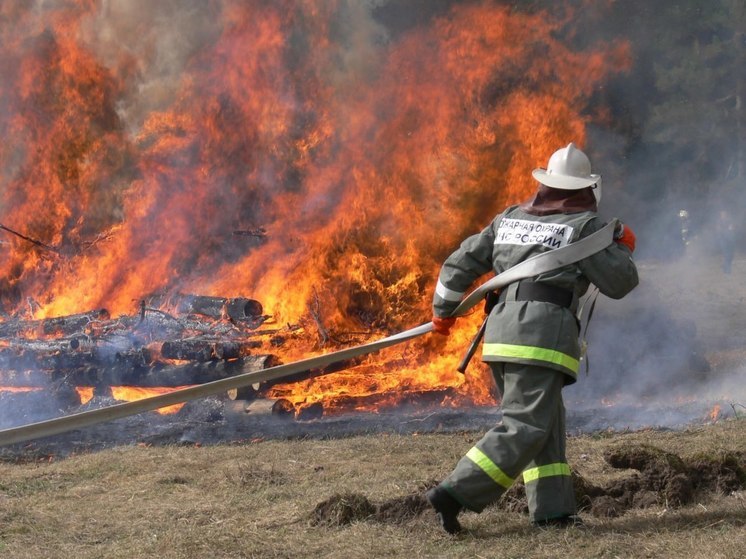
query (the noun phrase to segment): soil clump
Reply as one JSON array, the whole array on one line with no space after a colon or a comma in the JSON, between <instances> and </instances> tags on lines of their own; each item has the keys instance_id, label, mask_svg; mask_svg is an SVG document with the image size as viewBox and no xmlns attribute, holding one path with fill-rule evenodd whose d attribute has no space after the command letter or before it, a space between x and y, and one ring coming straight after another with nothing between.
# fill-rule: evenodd
<instances>
[{"instance_id":1,"label":"soil clump","mask_svg":"<svg viewBox=\"0 0 746 559\"><path fill-rule=\"evenodd\" d=\"M311 524L315 526L342 526L361 521L372 520L385 523L400 524L418 516L428 509L429 505L423 494L413 494L391 499L379 504L373 504L364 495L353 493L345 493L343 494L336 494L316 505L311 515Z\"/></svg>"},{"instance_id":2,"label":"soil clump","mask_svg":"<svg viewBox=\"0 0 746 559\"><path fill-rule=\"evenodd\" d=\"M578 508L601 518L611 518L620 516L630 509L642 509L659 505L677 508L693 502L697 496L709 492L726 495L746 488L746 452L722 451L707 455L701 454L685 459L677 455L649 445L625 445L608 449L604 454L605 461L614 468L637 470L629 476L609 482L602 486L597 486L574 471L572 476ZM523 481L517 481L503 496L497 506L509 512L528 513L528 506Z\"/></svg>"}]
</instances>

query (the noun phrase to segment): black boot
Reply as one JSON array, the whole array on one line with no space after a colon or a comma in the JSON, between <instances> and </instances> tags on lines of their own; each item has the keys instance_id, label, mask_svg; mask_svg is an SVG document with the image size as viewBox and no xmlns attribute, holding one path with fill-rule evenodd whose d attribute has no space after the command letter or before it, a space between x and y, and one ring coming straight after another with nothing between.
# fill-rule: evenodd
<instances>
[{"instance_id":1,"label":"black boot","mask_svg":"<svg viewBox=\"0 0 746 559\"><path fill-rule=\"evenodd\" d=\"M439 521L443 529L450 534L455 534L461 531L461 526L457 518L462 509L460 503L449 494L444 488L437 486L426 492L426 498L435 510Z\"/></svg>"}]
</instances>

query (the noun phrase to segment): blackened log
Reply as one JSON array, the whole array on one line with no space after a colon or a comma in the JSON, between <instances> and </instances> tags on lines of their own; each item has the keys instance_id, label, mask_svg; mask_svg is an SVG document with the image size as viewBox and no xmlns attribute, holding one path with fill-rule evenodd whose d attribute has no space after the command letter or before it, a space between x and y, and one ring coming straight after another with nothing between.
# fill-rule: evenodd
<instances>
[{"instance_id":1,"label":"blackened log","mask_svg":"<svg viewBox=\"0 0 746 559\"><path fill-rule=\"evenodd\" d=\"M244 298L228 298L208 296L183 294L178 296L176 303L177 312L185 314L198 314L217 319L227 317L238 321L255 318L261 316L263 312L263 308L260 302L252 299Z\"/></svg>"},{"instance_id":2,"label":"blackened log","mask_svg":"<svg viewBox=\"0 0 746 559\"><path fill-rule=\"evenodd\" d=\"M141 386L181 386L199 384L229 377L248 372L253 372L274 366L279 363L275 355L256 355L228 361L214 361L174 366L152 367L136 382Z\"/></svg>"},{"instance_id":3,"label":"blackened log","mask_svg":"<svg viewBox=\"0 0 746 559\"><path fill-rule=\"evenodd\" d=\"M231 298L226 304L226 311L228 316L234 320L243 320L261 317L263 313L263 307L260 302L252 299L244 298Z\"/></svg>"},{"instance_id":4,"label":"blackened log","mask_svg":"<svg viewBox=\"0 0 746 559\"><path fill-rule=\"evenodd\" d=\"M218 336L240 332L232 323L225 321L200 321L192 315L188 318L182 316L175 317L164 312L146 308L144 318L133 327L134 332L145 334L153 338L165 338L182 336L186 333L190 333Z\"/></svg>"},{"instance_id":5,"label":"blackened log","mask_svg":"<svg viewBox=\"0 0 746 559\"><path fill-rule=\"evenodd\" d=\"M206 362L212 360L214 356L213 353L214 340L201 338L171 340L164 342L161 346L161 356L167 359L190 360L200 362Z\"/></svg>"},{"instance_id":6,"label":"blackened log","mask_svg":"<svg viewBox=\"0 0 746 559\"><path fill-rule=\"evenodd\" d=\"M297 406L296 419L300 421L307 421L316 419L320 419L323 415L324 408L322 402L315 402L310 404L304 404Z\"/></svg>"},{"instance_id":7,"label":"blackened log","mask_svg":"<svg viewBox=\"0 0 746 559\"><path fill-rule=\"evenodd\" d=\"M149 355L142 351L147 339L132 333L111 333L95 340L95 344L91 352L95 361L101 363L111 363L127 361L132 357L137 360L138 364L142 359L145 363L149 361Z\"/></svg>"},{"instance_id":8,"label":"blackened log","mask_svg":"<svg viewBox=\"0 0 746 559\"><path fill-rule=\"evenodd\" d=\"M21 371L28 369L36 369L46 371L61 371L78 369L86 366L128 363L131 366L145 366L152 360L147 349L141 347L142 341L130 336L112 335L95 341L95 346L89 338L78 338L71 340L12 340L6 348L0 349L0 369L7 369Z\"/></svg>"},{"instance_id":9,"label":"blackened log","mask_svg":"<svg viewBox=\"0 0 746 559\"><path fill-rule=\"evenodd\" d=\"M39 325L39 321L31 320L21 320L17 318L10 318L0 323L0 338L9 338L18 336L23 333L36 331Z\"/></svg>"},{"instance_id":10,"label":"blackened log","mask_svg":"<svg viewBox=\"0 0 746 559\"><path fill-rule=\"evenodd\" d=\"M252 350L261 347L263 343L256 341L220 341L215 343L213 348L215 358L224 360L229 359L234 359L250 355Z\"/></svg>"},{"instance_id":11,"label":"blackened log","mask_svg":"<svg viewBox=\"0 0 746 559\"><path fill-rule=\"evenodd\" d=\"M253 341L249 342L229 341L222 341L208 337L196 337L183 339L166 341L161 346L161 354L164 358L171 359L189 360L201 362L205 362L215 359L234 359L249 355L252 349L261 347L261 342Z\"/></svg>"},{"instance_id":12,"label":"blackened log","mask_svg":"<svg viewBox=\"0 0 746 559\"><path fill-rule=\"evenodd\" d=\"M245 400L249 401L257 398L258 392L260 385L261 384L257 383L256 384L238 388L231 389L226 392L228 399L232 401Z\"/></svg>"},{"instance_id":13,"label":"blackened log","mask_svg":"<svg viewBox=\"0 0 746 559\"><path fill-rule=\"evenodd\" d=\"M84 332L86 327L92 322L102 321L111 319L108 310L104 309L100 309L87 312L65 316L44 319L40 321L42 333L46 335L56 334L69 335L80 332Z\"/></svg>"},{"instance_id":14,"label":"blackened log","mask_svg":"<svg viewBox=\"0 0 746 559\"><path fill-rule=\"evenodd\" d=\"M83 313L37 320L22 320L13 318L0 322L0 338L6 338L17 337L28 332L46 335L71 336L77 334L83 334L88 326L100 322L110 320L109 312L104 308Z\"/></svg>"},{"instance_id":15,"label":"blackened log","mask_svg":"<svg viewBox=\"0 0 746 559\"><path fill-rule=\"evenodd\" d=\"M229 361L212 361L204 363L192 363L181 365L172 365L162 364L139 366L134 362L116 363L109 365L95 365L71 371L53 373L52 378L57 379L63 377L73 386L106 386L175 387L199 384L225 378L247 372L253 372L279 364L275 355L255 355Z\"/></svg>"},{"instance_id":16,"label":"blackened log","mask_svg":"<svg viewBox=\"0 0 746 559\"><path fill-rule=\"evenodd\" d=\"M322 368L316 368L299 372L295 374L286 376L275 381L270 381L262 384L261 390L266 391L274 386L300 382L328 374L345 370L359 365L364 360L361 358L355 358L332 363Z\"/></svg>"},{"instance_id":17,"label":"blackened log","mask_svg":"<svg viewBox=\"0 0 746 559\"><path fill-rule=\"evenodd\" d=\"M142 320L133 326L133 330L139 334L147 335L153 338L158 338L162 339L177 336L181 336L187 328L180 320L165 313L146 311Z\"/></svg>"},{"instance_id":18,"label":"blackened log","mask_svg":"<svg viewBox=\"0 0 746 559\"><path fill-rule=\"evenodd\" d=\"M227 300L221 297L190 295L181 295L177 305L177 312L185 314L199 314L213 318L220 319L223 315L223 309Z\"/></svg>"},{"instance_id":19,"label":"blackened log","mask_svg":"<svg viewBox=\"0 0 746 559\"><path fill-rule=\"evenodd\" d=\"M271 415L286 418L293 418L295 415L295 406L288 400L280 398L281 399L259 399L248 402L244 409L245 413L252 415Z\"/></svg>"},{"instance_id":20,"label":"blackened log","mask_svg":"<svg viewBox=\"0 0 746 559\"><path fill-rule=\"evenodd\" d=\"M24 348L11 347L0 350L0 369L18 371L22 371L30 369L45 370L64 369L81 367L93 363L94 359L90 352L66 351L41 351Z\"/></svg>"}]
</instances>

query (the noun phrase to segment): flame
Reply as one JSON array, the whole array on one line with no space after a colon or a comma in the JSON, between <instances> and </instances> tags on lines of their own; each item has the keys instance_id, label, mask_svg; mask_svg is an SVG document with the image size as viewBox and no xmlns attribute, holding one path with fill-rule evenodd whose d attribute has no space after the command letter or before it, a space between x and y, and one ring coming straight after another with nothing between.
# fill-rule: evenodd
<instances>
[{"instance_id":1,"label":"flame","mask_svg":"<svg viewBox=\"0 0 746 559\"><path fill-rule=\"evenodd\" d=\"M0 393L6 392L7 393L23 393L30 392L39 391L43 390L43 387L25 387L21 386L17 387L13 386L0 386Z\"/></svg>"},{"instance_id":2,"label":"flame","mask_svg":"<svg viewBox=\"0 0 746 559\"><path fill-rule=\"evenodd\" d=\"M76 387L76 390L81 400L81 404L85 404L92 400L94 396L94 387Z\"/></svg>"},{"instance_id":3,"label":"flame","mask_svg":"<svg viewBox=\"0 0 746 559\"><path fill-rule=\"evenodd\" d=\"M179 387L170 388L160 387L149 388L129 386L114 386L110 388L114 399L128 402L168 393L178 389ZM177 413L184 405L183 403L163 407L156 410L159 413L164 415Z\"/></svg>"},{"instance_id":4,"label":"flame","mask_svg":"<svg viewBox=\"0 0 746 559\"><path fill-rule=\"evenodd\" d=\"M593 91L613 69L629 67L629 49L625 44L595 45L593 52L576 52L555 36L568 21L540 11L525 13L488 1L455 6L445 15L392 37L370 16L363 2L248 2L229 0L214 3L215 31L185 65L172 95L164 94L133 122L120 108L132 104L141 79L157 63L147 51L104 53L96 25L115 19L116 4L84 0L40 11L19 1L4 4L0 35L3 71L0 160L2 188L0 220L60 249L60 257L13 238L10 253L0 256L0 303L18 309L28 296L39 302L36 319L105 307L115 315L135 312L136 302L159 290L259 298L278 323L300 325L299 335L280 349L285 362L337 346L365 341L427 321L432 293L441 261L465 236L475 233L508 204L527 198L534 188L530 172L568 141L584 144L587 115L582 114ZM493 403L487 367L475 362L465 378L454 367L482 318L475 312L447 339L422 339L369 359L354 370L274 389L298 402L447 389L446 401L454 403ZM267 238L248 246L230 234L237 228L263 228Z\"/></svg>"},{"instance_id":5,"label":"flame","mask_svg":"<svg viewBox=\"0 0 746 559\"><path fill-rule=\"evenodd\" d=\"M719 404L715 404L708 417L709 417L710 421L715 422L717 422L721 417L721 407Z\"/></svg>"}]
</instances>

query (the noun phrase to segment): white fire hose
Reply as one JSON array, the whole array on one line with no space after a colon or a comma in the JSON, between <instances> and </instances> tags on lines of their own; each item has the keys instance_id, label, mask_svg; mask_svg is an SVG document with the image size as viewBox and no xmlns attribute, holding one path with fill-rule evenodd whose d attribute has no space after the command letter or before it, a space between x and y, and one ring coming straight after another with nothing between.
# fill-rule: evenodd
<instances>
[{"instance_id":1,"label":"white fire hose","mask_svg":"<svg viewBox=\"0 0 746 559\"><path fill-rule=\"evenodd\" d=\"M263 382L274 381L311 369L324 367L334 363L375 352L387 347L396 345L431 332L434 325L431 322L379 340L306 359L257 371L253 371L160 395L11 428L0 430L0 446L8 445L54 435L192 400ZM606 248L613 242L613 234L617 221L613 220L603 228L581 240L561 248L542 253L526 260L487 281L467 295L453 312L452 316L462 316L481 301L487 292L501 288L511 283L572 264Z\"/></svg>"}]
</instances>

